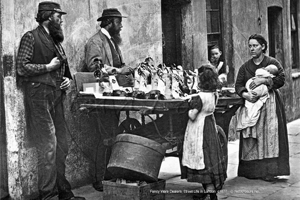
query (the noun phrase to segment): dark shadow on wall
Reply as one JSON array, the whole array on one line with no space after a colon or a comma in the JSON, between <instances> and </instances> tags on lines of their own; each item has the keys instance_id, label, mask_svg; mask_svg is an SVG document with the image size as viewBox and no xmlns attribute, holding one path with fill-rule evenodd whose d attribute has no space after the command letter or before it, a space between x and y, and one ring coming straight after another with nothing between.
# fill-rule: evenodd
<instances>
[{"instance_id":1,"label":"dark shadow on wall","mask_svg":"<svg viewBox=\"0 0 300 200\"><path fill-rule=\"evenodd\" d=\"M190 0L162 0L161 7L162 5L162 20L163 42L163 62L168 66L174 63L177 65L182 65L182 8L191 2Z\"/></svg>"},{"instance_id":2,"label":"dark shadow on wall","mask_svg":"<svg viewBox=\"0 0 300 200\"><path fill-rule=\"evenodd\" d=\"M8 197L8 179L7 168L7 164L6 137L5 115L4 102L4 91L3 80L4 74L3 69L4 68L0 67L0 199L7 199ZM2 41L1 29L0 32L0 41ZM0 60L0 66L3 66L3 64ZM0 50L2 50L2 47L0 42ZM1 23L0 25L0 30L1 28ZM2 57L1 53L0 56ZM1 17L1 12L0 15Z\"/></svg>"}]
</instances>

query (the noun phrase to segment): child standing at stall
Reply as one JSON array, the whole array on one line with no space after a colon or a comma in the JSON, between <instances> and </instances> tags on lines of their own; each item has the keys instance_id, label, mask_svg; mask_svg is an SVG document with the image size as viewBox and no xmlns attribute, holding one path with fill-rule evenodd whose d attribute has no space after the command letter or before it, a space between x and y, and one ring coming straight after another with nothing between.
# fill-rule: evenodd
<instances>
[{"instance_id":1,"label":"child standing at stall","mask_svg":"<svg viewBox=\"0 0 300 200\"><path fill-rule=\"evenodd\" d=\"M218 94L216 90L218 86L218 76L211 65L204 65L199 68L199 84L200 92L191 96L190 105L190 109L188 112L189 120L186 128L183 149L182 165L187 167L186 173L188 174L182 176L187 178L187 182L197 182L202 183L205 193L194 196L194 199L205 199L208 193L210 194L210 199L216 200L217 198L216 192L221 189L227 176L226 171L226 166L223 152L217 131L215 118L213 113L217 104Z\"/></svg>"}]
</instances>

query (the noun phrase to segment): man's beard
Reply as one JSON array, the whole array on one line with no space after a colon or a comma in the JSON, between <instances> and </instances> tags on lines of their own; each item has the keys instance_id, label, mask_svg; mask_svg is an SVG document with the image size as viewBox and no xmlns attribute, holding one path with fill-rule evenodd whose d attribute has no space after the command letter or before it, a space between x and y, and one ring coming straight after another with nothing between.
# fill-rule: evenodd
<instances>
[{"instance_id":1,"label":"man's beard","mask_svg":"<svg viewBox=\"0 0 300 200\"><path fill-rule=\"evenodd\" d=\"M48 25L49 32L51 36L55 42L62 43L64 39L64 37L62 29L60 24L55 22L54 20L51 20Z\"/></svg>"},{"instance_id":2,"label":"man's beard","mask_svg":"<svg viewBox=\"0 0 300 200\"><path fill-rule=\"evenodd\" d=\"M122 43L122 39L120 33L120 32L121 31L117 30L116 29L113 25L108 31L110 35L113 39L114 41L117 45L121 45Z\"/></svg>"}]
</instances>

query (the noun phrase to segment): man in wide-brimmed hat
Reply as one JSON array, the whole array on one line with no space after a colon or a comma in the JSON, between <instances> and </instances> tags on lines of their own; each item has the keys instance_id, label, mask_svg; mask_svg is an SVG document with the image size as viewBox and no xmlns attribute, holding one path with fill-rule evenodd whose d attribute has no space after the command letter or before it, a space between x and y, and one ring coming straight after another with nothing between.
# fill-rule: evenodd
<instances>
[{"instance_id":1,"label":"man in wide-brimmed hat","mask_svg":"<svg viewBox=\"0 0 300 200\"><path fill-rule=\"evenodd\" d=\"M64 116L63 101L66 91L70 86L70 79L72 78L65 53L61 44L65 38L61 27L62 21L62 16L67 13L62 11L58 3L49 1L39 2L36 20L39 24L37 28L24 34L20 43L17 59L17 72L25 92L27 132L31 143L36 146L38 157L38 183L39 199L82 200L86 198L80 197L75 197L71 190L71 186L65 176L65 163L68 152L67 135L67 129Z\"/></svg>"},{"instance_id":2,"label":"man in wide-brimmed hat","mask_svg":"<svg viewBox=\"0 0 300 200\"><path fill-rule=\"evenodd\" d=\"M116 77L119 85L124 87L133 86L133 78L132 74L133 72L133 68L126 66L123 59L121 51L119 47L122 41L120 34L121 29L123 28L122 23L122 19L127 17L122 15L116 8L109 8L103 10L102 16L96 20L101 22L100 25L101 29L94 35L89 39L85 47L85 63L88 71L95 71L100 62L104 63L105 68L109 73L113 74L117 74Z\"/></svg>"},{"instance_id":3,"label":"man in wide-brimmed hat","mask_svg":"<svg viewBox=\"0 0 300 200\"><path fill-rule=\"evenodd\" d=\"M101 29L89 39L85 47L85 63L88 70L92 72L96 70L100 63L103 63L107 72L111 74L116 74L116 78L120 86L133 86L133 68L126 66L123 59L119 46L122 40L121 39L120 32L122 28L122 19L126 17L121 14L118 9L114 8L103 9L102 16L96 20L101 22L100 25ZM95 150L97 160L95 170L95 179L93 185L94 188L99 191L103 191L102 180L111 178L106 170L107 163L110 156L110 148L106 148L103 143L103 140L112 137L115 133L118 127L119 113L112 110L107 110L103 111L99 111L97 116L95 118L95 125L100 133L100 138L99 147Z\"/></svg>"}]
</instances>

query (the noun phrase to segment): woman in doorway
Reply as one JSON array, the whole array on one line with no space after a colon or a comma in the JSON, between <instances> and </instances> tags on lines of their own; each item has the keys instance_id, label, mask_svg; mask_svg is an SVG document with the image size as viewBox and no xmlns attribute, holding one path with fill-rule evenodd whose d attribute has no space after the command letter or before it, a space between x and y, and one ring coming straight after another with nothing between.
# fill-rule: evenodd
<instances>
[{"instance_id":1,"label":"woman in doorway","mask_svg":"<svg viewBox=\"0 0 300 200\"><path fill-rule=\"evenodd\" d=\"M279 61L274 58L265 55L268 45L264 37L258 34L254 34L249 37L248 42L250 53L252 58L243 64L239 70L235 86L237 94L246 100L255 103L259 97L253 90L255 88L263 84L268 87L270 96L260 110L260 116L256 123L252 126L240 130L240 148L239 159L238 176L254 179L258 178L267 181L274 181L278 175L290 175L288 142L286 120L284 106L278 89L284 85L285 81L285 75L284 70ZM276 77L260 78L255 78L249 87L252 90L248 91L245 86L247 81L255 76L255 71L260 68L263 68L273 63L278 69L278 74ZM245 109L244 105L241 109Z\"/></svg>"}]
</instances>

